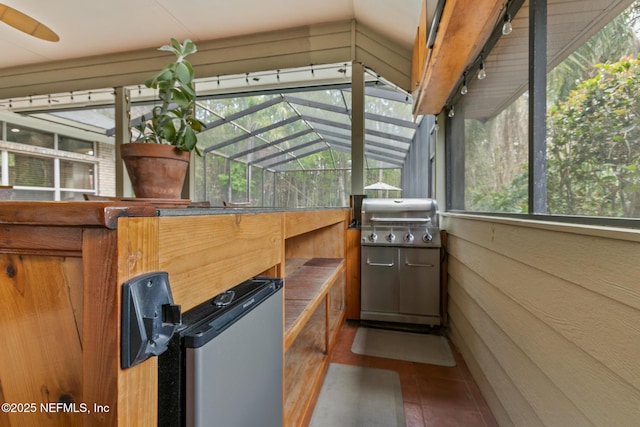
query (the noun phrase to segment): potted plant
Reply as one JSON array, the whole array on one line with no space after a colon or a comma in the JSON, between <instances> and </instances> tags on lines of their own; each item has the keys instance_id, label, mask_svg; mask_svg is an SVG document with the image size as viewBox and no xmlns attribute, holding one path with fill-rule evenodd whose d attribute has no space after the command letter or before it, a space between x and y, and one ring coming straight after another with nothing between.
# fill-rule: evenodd
<instances>
[{"instance_id":1,"label":"potted plant","mask_svg":"<svg viewBox=\"0 0 640 427\"><path fill-rule=\"evenodd\" d=\"M181 43L172 38L170 44L162 46L158 50L172 52L175 56L175 61L164 66L157 74L145 81L146 87L158 90L160 104L153 107L150 117L142 116L139 124L132 127L138 132L133 142L121 145L121 154L137 198L179 199L188 167L191 150L200 155L197 145L197 133L204 129L204 124L195 117L196 92L193 84L194 72L191 63L184 58L198 50L194 42L188 39Z\"/></svg>"}]
</instances>

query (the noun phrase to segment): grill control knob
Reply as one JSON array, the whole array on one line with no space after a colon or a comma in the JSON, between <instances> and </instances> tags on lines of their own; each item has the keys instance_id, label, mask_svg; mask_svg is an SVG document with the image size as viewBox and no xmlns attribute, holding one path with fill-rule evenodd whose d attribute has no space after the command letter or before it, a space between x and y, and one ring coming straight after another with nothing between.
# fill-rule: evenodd
<instances>
[{"instance_id":1,"label":"grill control knob","mask_svg":"<svg viewBox=\"0 0 640 427\"><path fill-rule=\"evenodd\" d=\"M412 243L414 240L414 235L409 232L403 238L404 242L408 243Z\"/></svg>"},{"instance_id":2,"label":"grill control knob","mask_svg":"<svg viewBox=\"0 0 640 427\"><path fill-rule=\"evenodd\" d=\"M422 238L423 242L428 243L432 241L433 237L429 232L430 231L426 231Z\"/></svg>"},{"instance_id":3,"label":"grill control knob","mask_svg":"<svg viewBox=\"0 0 640 427\"><path fill-rule=\"evenodd\" d=\"M394 233L390 233L386 236L386 240L389 242L391 242L395 241L396 237Z\"/></svg>"},{"instance_id":4,"label":"grill control knob","mask_svg":"<svg viewBox=\"0 0 640 427\"><path fill-rule=\"evenodd\" d=\"M376 233L371 233L368 237L371 242L376 242L378 237Z\"/></svg>"}]
</instances>

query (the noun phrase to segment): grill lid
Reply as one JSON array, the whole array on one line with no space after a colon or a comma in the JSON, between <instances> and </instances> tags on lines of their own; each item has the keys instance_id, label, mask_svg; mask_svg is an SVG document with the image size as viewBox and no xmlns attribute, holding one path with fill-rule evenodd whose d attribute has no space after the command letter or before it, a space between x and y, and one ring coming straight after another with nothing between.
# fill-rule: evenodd
<instances>
[{"instance_id":1,"label":"grill lid","mask_svg":"<svg viewBox=\"0 0 640 427\"><path fill-rule=\"evenodd\" d=\"M361 224L364 228L365 226L386 225L427 225L431 227L438 227L438 212L437 203L434 199L426 198L389 199L381 198L365 198L362 203L362 220Z\"/></svg>"}]
</instances>

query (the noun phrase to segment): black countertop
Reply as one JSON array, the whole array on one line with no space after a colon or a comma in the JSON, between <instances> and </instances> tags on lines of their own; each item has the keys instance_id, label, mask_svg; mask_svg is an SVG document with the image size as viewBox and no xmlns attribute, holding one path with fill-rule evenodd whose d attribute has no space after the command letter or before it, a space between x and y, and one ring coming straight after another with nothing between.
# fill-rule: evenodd
<instances>
[{"instance_id":1,"label":"black countertop","mask_svg":"<svg viewBox=\"0 0 640 427\"><path fill-rule=\"evenodd\" d=\"M350 208L346 207L324 207L302 208L292 208L246 207L187 207L189 208L171 209L157 209L158 216L190 216L213 215L236 214L255 214L270 213L293 212L309 211L330 210L346 210Z\"/></svg>"}]
</instances>

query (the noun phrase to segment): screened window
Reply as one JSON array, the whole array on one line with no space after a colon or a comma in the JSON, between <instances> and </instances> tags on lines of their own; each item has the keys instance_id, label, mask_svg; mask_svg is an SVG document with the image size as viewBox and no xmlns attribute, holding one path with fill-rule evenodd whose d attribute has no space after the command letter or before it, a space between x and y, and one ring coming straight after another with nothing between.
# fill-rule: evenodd
<instances>
[{"instance_id":1,"label":"screened window","mask_svg":"<svg viewBox=\"0 0 640 427\"><path fill-rule=\"evenodd\" d=\"M526 54L529 28L526 6L513 17L511 34L498 39L488 55L479 57L474 66L467 70L456 95L457 102L446 111L453 129L452 136L456 141L453 148L457 157L455 182L456 186L452 199L455 203L453 208L471 211L490 212L526 213L528 209L527 173L528 159L528 58Z\"/></svg>"},{"instance_id":2,"label":"screened window","mask_svg":"<svg viewBox=\"0 0 640 427\"><path fill-rule=\"evenodd\" d=\"M76 153L94 156L95 155L94 144L93 142L81 140L65 136L59 135L58 140L58 149L61 150Z\"/></svg>"},{"instance_id":3,"label":"screened window","mask_svg":"<svg viewBox=\"0 0 640 427\"><path fill-rule=\"evenodd\" d=\"M513 15L512 34L501 35L499 26L481 54L463 76L452 102L447 106L448 124L447 128L448 162L451 172L448 184L448 205L449 209L486 212L542 214L576 216L640 218L640 130L638 126L640 87L639 26L640 1L615 1L589 0L578 2L548 0L546 22L537 22L533 32L546 31L546 50L529 52L529 2L525 1ZM529 72L533 63L533 69L546 71L546 99L541 99L545 107L543 114L533 116L529 91ZM487 74L478 79L480 68ZM536 153L535 158L529 158L529 152Z\"/></svg>"},{"instance_id":4,"label":"screened window","mask_svg":"<svg viewBox=\"0 0 640 427\"><path fill-rule=\"evenodd\" d=\"M94 186L94 164L64 160L60 160L60 186L63 188L70 189L93 190Z\"/></svg>"},{"instance_id":5,"label":"screened window","mask_svg":"<svg viewBox=\"0 0 640 427\"><path fill-rule=\"evenodd\" d=\"M22 152L5 150L0 152L2 158L6 160L7 167L0 170L0 180L13 187L12 200L82 200L85 193L95 193L97 189L96 174L97 164L66 158L62 152L57 156L49 156L50 149L43 153L36 149L26 149Z\"/></svg>"},{"instance_id":6,"label":"screened window","mask_svg":"<svg viewBox=\"0 0 640 427\"><path fill-rule=\"evenodd\" d=\"M55 175L53 158L39 157L13 153L9 153L9 184L15 186L38 187L54 187L54 179Z\"/></svg>"},{"instance_id":7,"label":"screened window","mask_svg":"<svg viewBox=\"0 0 640 427\"><path fill-rule=\"evenodd\" d=\"M196 114L207 126L198 136L198 147L202 156L195 159L194 201L207 201L218 207L223 201L263 206L301 207L314 206L348 206L351 189L351 130L352 124L351 65L341 63L287 70L267 71L251 75L225 76L199 79ZM49 156L53 158L55 182L51 189L56 200L76 199L80 193L104 191L104 181L113 180L111 170L105 170L111 148L105 138L115 136L113 98L114 90L104 89L97 100L92 91L54 94L44 97L24 98L17 101L22 115L36 114L38 120L48 115L47 121L56 123L55 133L79 134L59 131L60 126L72 126L88 132L97 132L95 143L65 136L15 128L24 144L29 138L48 142L46 151L8 144L4 149L35 156ZM365 186L381 179L394 186L401 186L402 171L409 158L421 118L413 117L410 94L365 68L365 167L371 180ZM131 105L130 118L133 125L149 115L156 95L150 90L130 86L127 91ZM417 180L416 188L428 186L427 180ZM85 108L87 100L95 101L95 108ZM55 99L56 109L49 106L49 99ZM298 76L287 83L284 76ZM35 192L34 186L24 191Z\"/></svg>"},{"instance_id":8,"label":"screened window","mask_svg":"<svg viewBox=\"0 0 640 427\"><path fill-rule=\"evenodd\" d=\"M51 133L47 133L40 130L31 129L26 127L7 123L7 141L30 145L38 147L54 149L54 135Z\"/></svg>"},{"instance_id":9,"label":"screened window","mask_svg":"<svg viewBox=\"0 0 640 427\"><path fill-rule=\"evenodd\" d=\"M589 28L588 38L578 40L572 44L567 57L555 65L549 57L552 67L547 76L547 192L548 210L550 214L640 218L640 87L639 30L638 23L640 3L626 0L615 9L616 14L613 19L601 22L601 2L591 1L582 2L580 8L571 15L581 26ZM554 15L555 8L549 8L549 45L561 43L567 33L579 24L563 25Z\"/></svg>"}]
</instances>

